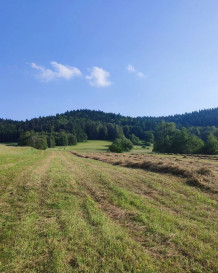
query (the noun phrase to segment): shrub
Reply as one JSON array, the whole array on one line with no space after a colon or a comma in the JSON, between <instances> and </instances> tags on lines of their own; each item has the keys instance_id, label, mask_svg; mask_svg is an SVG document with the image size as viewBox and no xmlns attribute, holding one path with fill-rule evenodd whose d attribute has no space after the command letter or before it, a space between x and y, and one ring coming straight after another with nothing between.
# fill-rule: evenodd
<instances>
[{"instance_id":1,"label":"shrub","mask_svg":"<svg viewBox=\"0 0 218 273\"><path fill-rule=\"evenodd\" d=\"M115 139L113 143L109 147L109 149L111 152L122 153L122 152L131 150L133 147L133 146L132 142L128 139L124 137L123 138L119 138Z\"/></svg>"},{"instance_id":2,"label":"shrub","mask_svg":"<svg viewBox=\"0 0 218 273\"><path fill-rule=\"evenodd\" d=\"M131 142L135 145L140 145L140 139L138 137L133 134L130 136L130 138Z\"/></svg>"}]
</instances>

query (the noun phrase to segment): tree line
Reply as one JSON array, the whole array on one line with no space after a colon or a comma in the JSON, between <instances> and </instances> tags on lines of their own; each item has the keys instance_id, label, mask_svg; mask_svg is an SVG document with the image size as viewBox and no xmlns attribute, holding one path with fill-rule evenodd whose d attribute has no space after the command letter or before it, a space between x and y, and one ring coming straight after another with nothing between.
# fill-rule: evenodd
<instances>
[{"instance_id":1,"label":"tree line","mask_svg":"<svg viewBox=\"0 0 218 273\"><path fill-rule=\"evenodd\" d=\"M82 110L68 111L63 114L58 114L54 116L41 117L23 121L17 121L0 119L0 142L19 142L20 145L34 145L39 142L44 143L42 147L54 145L71 145L71 139L74 138L76 142L82 142L88 139L99 140L112 140L125 138L130 140L133 144L138 145L142 139L146 146L154 142L154 150L161 152L182 152L187 151L194 152L201 151L206 152L206 148L202 148L208 140L208 137L217 139L218 135L218 108L203 110L182 115L177 115L165 117L136 117L138 118L127 117L111 113L105 113L101 111ZM198 147L203 146L200 148L187 148L194 145L198 142ZM186 144L182 144L181 138Z\"/></svg>"},{"instance_id":2,"label":"tree line","mask_svg":"<svg viewBox=\"0 0 218 273\"><path fill-rule=\"evenodd\" d=\"M18 140L18 145L23 146L29 146L33 147L37 149L41 149L41 150L54 147L57 146L66 146L71 145L69 146L76 145L77 143L77 137L74 135L63 131L59 133L52 133L40 132L40 133L32 131L26 131L21 134ZM82 140L84 141L87 139L85 138Z\"/></svg>"}]
</instances>

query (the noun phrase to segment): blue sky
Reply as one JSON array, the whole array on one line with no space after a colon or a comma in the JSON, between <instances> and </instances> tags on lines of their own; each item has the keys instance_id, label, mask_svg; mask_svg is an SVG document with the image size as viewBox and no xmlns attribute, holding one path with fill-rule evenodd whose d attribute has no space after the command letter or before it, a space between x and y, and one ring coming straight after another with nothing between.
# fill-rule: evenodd
<instances>
[{"instance_id":1,"label":"blue sky","mask_svg":"<svg viewBox=\"0 0 218 273\"><path fill-rule=\"evenodd\" d=\"M133 116L157 116L188 112L200 109L218 107L218 0L213 0L163 0L154 1L140 0L112 0L108 1L100 0L42 0L32 1L2 0L0 4L0 118L25 119L54 114L76 109L93 109Z\"/></svg>"}]
</instances>

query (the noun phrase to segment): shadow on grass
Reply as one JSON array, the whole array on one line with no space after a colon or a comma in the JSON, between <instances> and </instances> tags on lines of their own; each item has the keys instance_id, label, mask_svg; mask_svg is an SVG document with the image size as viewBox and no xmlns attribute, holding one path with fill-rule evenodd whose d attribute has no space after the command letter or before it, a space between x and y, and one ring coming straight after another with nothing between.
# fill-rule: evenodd
<instances>
[{"instance_id":1,"label":"shadow on grass","mask_svg":"<svg viewBox=\"0 0 218 273\"><path fill-rule=\"evenodd\" d=\"M18 143L8 142L6 143L0 143L1 144L8 146L18 146Z\"/></svg>"}]
</instances>

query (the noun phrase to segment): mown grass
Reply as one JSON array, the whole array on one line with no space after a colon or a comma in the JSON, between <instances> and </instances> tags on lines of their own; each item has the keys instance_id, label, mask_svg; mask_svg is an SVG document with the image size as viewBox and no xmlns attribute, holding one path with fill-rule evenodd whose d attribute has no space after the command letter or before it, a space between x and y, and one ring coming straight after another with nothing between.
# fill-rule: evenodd
<instances>
[{"instance_id":1,"label":"mown grass","mask_svg":"<svg viewBox=\"0 0 218 273\"><path fill-rule=\"evenodd\" d=\"M163 158L157 155L129 153L122 154L112 153L95 153L83 154L72 151L70 152L78 157L89 158L101 161L115 165L118 165L131 168L138 168L155 172L160 173L167 173L171 174L175 176L179 176L187 178L187 184L201 188L203 190L207 190L216 194L218 193L218 162L211 158L210 162L203 162L197 159L189 159L189 161L174 156L168 157Z\"/></svg>"},{"instance_id":2,"label":"mown grass","mask_svg":"<svg viewBox=\"0 0 218 273\"><path fill-rule=\"evenodd\" d=\"M51 148L47 150L60 151L70 151L72 150L84 153L89 152L107 152L108 148L111 144L112 143L111 141L97 140L89 140L85 142L80 143L82 142L77 143L77 145L71 146L59 146L52 148Z\"/></svg>"},{"instance_id":3,"label":"mown grass","mask_svg":"<svg viewBox=\"0 0 218 273\"><path fill-rule=\"evenodd\" d=\"M66 150L58 150L37 151L31 148L9 147L0 144L0 272L135 272L217 272L218 268L217 261L217 212L218 202L208 193L187 185L182 178L176 177L166 174L153 173L138 169L132 169L108 164L90 159L76 157Z\"/></svg>"},{"instance_id":4,"label":"mown grass","mask_svg":"<svg viewBox=\"0 0 218 273\"><path fill-rule=\"evenodd\" d=\"M72 151L84 153L97 152L107 152L109 148L109 147L112 143L112 141L96 140L88 140L88 141L80 143L76 143L78 144L74 146L58 146L53 148L49 148L48 150L57 151ZM142 149L142 145L134 145L133 149L127 153L151 153L153 147L151 146L143 148Z\"/></svg>"},{"instance_id":5,"label":"mown grass","mask_svg":"<svg viewBox=\"0 0 218 273\"><path fill-rule=\"evenodd\" d=\"M85 142L80 143L82 142L77 143L77 145L73 146L57 146L53 148L49 148L48 150L53 151L71 151L71 150L84 153L95 152L107 152L109 147L112 143L112 141L100 140L89 140ZM142 148L143 144L139 145L134 145L133 149L126 153L132 153L132 152L141 154L142 153L152 153L153 146L149 146L144 148ZM18 146L18 143L2 143L0 145L11 146Z\"/></svg>"}]
</instances>

